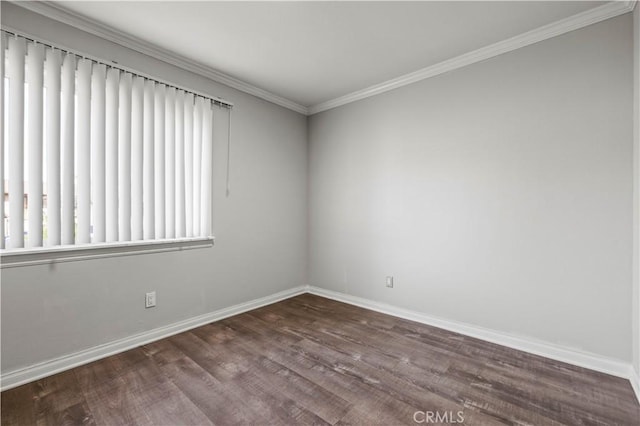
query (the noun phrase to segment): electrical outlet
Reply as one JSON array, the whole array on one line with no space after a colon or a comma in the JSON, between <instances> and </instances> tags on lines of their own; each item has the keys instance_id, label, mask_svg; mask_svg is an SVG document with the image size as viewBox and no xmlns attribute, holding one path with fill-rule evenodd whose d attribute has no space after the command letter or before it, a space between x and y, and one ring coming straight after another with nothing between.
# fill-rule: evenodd
<instances>
[{"instance_id":1,"label":"electrical outlet","mask_svg":"<svg viewBox=\"0 0 640 426\"><path fill-rule=\"evenodd\" d=\"M146 293L145 302L145 308L149 308L157 306L156 305L156 293L157 292L154 291Z\"/></svg>"},{"instance_id":2,"label":"electrical outlet","mask_svg":"<svg viewBox=\"0 0 640 426\"><path fill-rule=\"evenodd\" d=\"M387 276L386 279L386 287L391 288L395 287L394 286L393 280L393 276Z\"/></svg>"}]
</instances>

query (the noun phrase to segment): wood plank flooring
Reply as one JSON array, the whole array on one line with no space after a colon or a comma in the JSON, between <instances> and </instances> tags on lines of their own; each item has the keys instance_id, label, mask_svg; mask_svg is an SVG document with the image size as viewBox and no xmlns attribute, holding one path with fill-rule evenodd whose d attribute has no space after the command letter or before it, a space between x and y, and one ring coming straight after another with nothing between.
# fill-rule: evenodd
<instances>
[{"instance_id":1,"label":"wood plank flooring","mask_svg":"<svg viewBox=\"0 0 640 426\"><path fill-rule=\"evenodd\" d=\"M640 407L627 380L565 364L464 336L307 294L229 318L1 393L1 425L268 425L319 424L406 425L428 423L478 425L640 425Z\"/></svg>"}]
</instances>

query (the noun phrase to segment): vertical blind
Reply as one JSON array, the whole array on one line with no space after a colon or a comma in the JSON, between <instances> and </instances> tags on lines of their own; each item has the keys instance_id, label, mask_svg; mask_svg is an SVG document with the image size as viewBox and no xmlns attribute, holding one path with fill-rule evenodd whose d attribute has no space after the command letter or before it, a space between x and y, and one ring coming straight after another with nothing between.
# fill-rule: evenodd
<instances>
[{"instance_id":1,"label":"vertical blind","mask_svg":"<svg viewBox=\"0 0 640 426\"><path fill-rule=\"evenodd\" d=\"M2 249L197 237L207 237L211 234L213 106L217 101L167 84L11 34L0 32L1 51L0 118L0 174L3 180L3 200L0 204L0 244Z\"/></svg>"}]
</instances>

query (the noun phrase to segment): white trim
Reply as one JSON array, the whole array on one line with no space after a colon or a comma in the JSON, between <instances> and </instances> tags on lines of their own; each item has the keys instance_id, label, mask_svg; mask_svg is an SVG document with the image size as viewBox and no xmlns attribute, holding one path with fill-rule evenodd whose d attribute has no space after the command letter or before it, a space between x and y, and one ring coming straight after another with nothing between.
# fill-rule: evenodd
<instances>
[{"instance_id":1,"label":"white trim","mask_svg":"<svg viewBox=\"0 0 640 426\"><path fill-rule=\"evenodd\" d=\"M54 359L2 374L0 381L0 389L3 391L76 367L128 350L198 327L274 303L289 298L302 294L306 292L306 286L301 286L276 293L272 295L236 305L148 331Z\"/></svg>"},{"instance_id":2,"label":"white trim","mask_svg":"<svg viewBox=\"0 0 640 426\"><path fill-rule=\"evenodd\" d=\"M309 111L306 107L230 76L198 62L120 31L77 13L71 11L57 4L47 1L11 1L11 3L31 11L74 27L136 51L208 78L212 80L297 112L307 115Z\"/></svg>"},{"instance_id":3,"label":"white trim","mask_svg":"<svg viewBox=\"0 0 640 426\"><path fill-rule=\"evenodd\" d=\"M337 98L314 105L308 108L308 114L311 115L370 97L457 69L542 41L546 40L625 13L632 11L635 4L634 0L614 1L524 33L461 55L422 69L404 75Z\"/></svg>"},{"instance_id":4,"label":"white trim","mask_svg":"<svg viewBox=\"0 0 640 426\"><path fill-rule=\"evenodd\" d=\"M161 240L148 240L106 243L99 243L79 245L68 245L52 247L44 247L21 249L8 249L0 250L0 268L20 267L37 265L112 257L134 255L212 247L214 243L214 237L196 237L194 238L184 238Z\"/></svg>"},{"instance_id":5,"label":"white trim","mask_svg":"<svg viewBox=\"0 0 640 426\"><path fill-rule=\"evenodd\" d=\"M639 403L640 403L640 373L636 372L635 368L631 367L630 376L630 382L633 389L636 397Z\"/></svg>"},{"instance_id":6,"label":"white trim","mask_svg":"<svg viewBox=\"0 0 640 426\"><path fill-rule=\"evenodd\" d=\"M324 289L318 287L310 286L309 293L401 318L436 327L511 348L581 367L628 379L631 379L630 372L631 364L626 362L549 343L528 338L516 336L501 332L465 323L444 319L355 296Z\"/></svg>"},{"instance_id":7,"label":"white trim","mask_svg":"<svg viewBox=\"0 0 640 426\"><path fill-rule=\"evenodd\" d=\"M203 76L212 80L305 115L311 115L392 90L521 48L632 11L636 5L636 0L625 0L611 2L530 31L439 63L331 100L307 107L225 74L210 67L122 32L48 1L12 1L12 3L31 11L35 12L147 55Z\"/></svg>"},{"instance_id":8,"label":"white trim","mask_svg":"<svg viewBox=\"0 0 640 426\"><path fill-rule=\"evenodd\" d=\"M630 363L530 339L510 335L500 332L458 322L435 317L367 299L306 285L279 292L274 294L161 327L101 345L2 374L0 378L0 391L6 390L113 355L217 321L306 293L312 294L393 316L433 326L511 348L623 378L629 380L639 402L640 402L640 377Z\"/></svg>"}]
</instances>

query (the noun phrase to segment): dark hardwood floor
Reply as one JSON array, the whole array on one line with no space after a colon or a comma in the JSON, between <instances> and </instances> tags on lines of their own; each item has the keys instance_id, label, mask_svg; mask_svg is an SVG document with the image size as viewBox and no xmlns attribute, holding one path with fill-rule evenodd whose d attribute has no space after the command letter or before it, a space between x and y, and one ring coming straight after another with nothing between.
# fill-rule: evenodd
<instances>
[{"instance_id":1,"label":"dark hardwood floor","mask_svg":"<svg viewBox=\"0 0 640 426\"><path fill-rule=\"evenodd\" d=\"M307 294L202 327L1 393L1 425L63 425L67 424L130 425L172 425L371 424L392 425L433 424L447 424L484 425L640 425L640 409L628 381L445 331Z\"/></svg>"}]
</instances>

